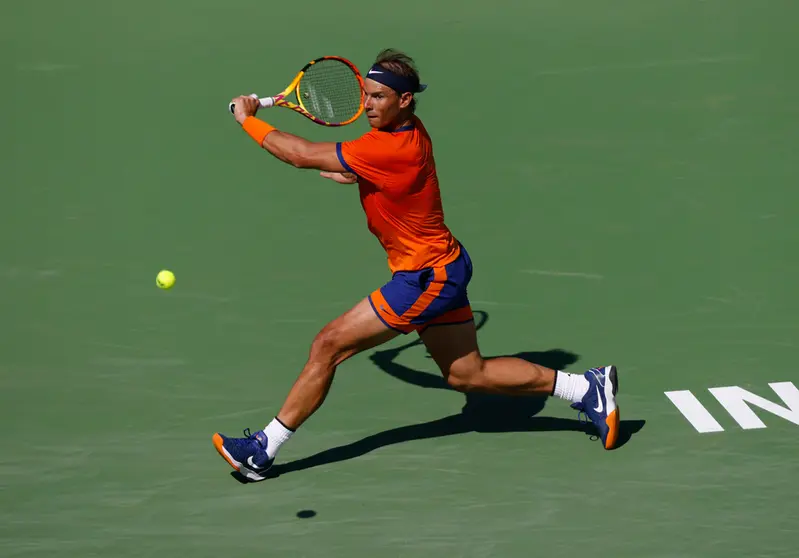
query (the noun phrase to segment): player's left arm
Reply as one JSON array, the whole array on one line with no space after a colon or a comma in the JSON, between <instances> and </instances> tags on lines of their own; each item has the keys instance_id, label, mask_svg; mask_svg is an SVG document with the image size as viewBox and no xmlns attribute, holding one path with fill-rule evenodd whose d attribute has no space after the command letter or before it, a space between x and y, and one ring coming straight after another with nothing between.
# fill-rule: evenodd
<instances>
[{"instance_id":1,"label":"player's left arm","mask_svg":"<svg viewBox=\"0 0 799 558\"><path fill-rule=\"evenodd\" d=\"M353 184L357 182L357 177L355 174L347 172L332 172L322 171L320 174L322 177L330 179L341 184Z\"/></svg>"},{"instance_id":2,"label":"player's left arm","mask_svg":"<svg viewBox=\"0 0 799 558\"><path fill-rule=\"evenodd\" d=\"M309 169L317 169L321 171L336 172L343 172L347 170L341 165L336 152L336 143L326 142L313 142L292 134L278 130L274 130L265 137L261 145L266 150L280 160L298 168Z\"/></svg>"},{"instance_id":3,"label":"player's left arm","mask_svg":"<svg viewBox=\"0 0 799 558\"><path fill-rule=\"evenodd\" d=\"M335 142L313 142L293 134L276 129L269 124L255 117L259 104L256 99L242 96L234 99L234 115L243 128L260 146L278 159L297 168L310 169L316 169L329 172L346 172L337 155Z\"/></svg>"}]
</instances>

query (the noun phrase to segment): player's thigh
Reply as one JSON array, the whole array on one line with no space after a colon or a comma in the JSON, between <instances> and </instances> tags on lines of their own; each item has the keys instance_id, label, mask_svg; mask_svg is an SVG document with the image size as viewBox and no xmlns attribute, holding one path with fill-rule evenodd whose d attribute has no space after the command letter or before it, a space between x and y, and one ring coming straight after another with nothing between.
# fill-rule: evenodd
<instances>
[{"instance_id":1,"label":"player's thigh","mask_svg":"<svg viewBox=\"0 0 799 558\"><path fill-rule=\"evenodd\" d=\"M464 323L430 326L421 331L420 336L431 356L437 364L446 380L452 384L466 383L473 376L481 372L483 365L483 360L479 350L475 324L472 320Z\"/></svg>"},{"instance_id":2,"label":"player's thigh","mask_svg":"<svg viewBox=\"0 0 799 558\"><path fill-rule=\"evenodd\" d=\"M323 358L332 360L336 365L353 355L384 343L396 337L400 333L388 327L377 315L366 297L352 308L326 325L315 338L311 348L311 358Z\"/></svg>"}]
</instances>

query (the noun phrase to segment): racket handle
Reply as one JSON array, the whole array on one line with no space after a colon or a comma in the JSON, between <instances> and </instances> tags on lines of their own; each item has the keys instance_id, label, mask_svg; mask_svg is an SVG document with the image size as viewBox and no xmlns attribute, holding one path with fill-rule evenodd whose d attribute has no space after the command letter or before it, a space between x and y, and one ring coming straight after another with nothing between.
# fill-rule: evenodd
<instances>
[{"instance_id":1,"label":"racket handle","mask_svg":"<svg viewBox=\"0 0 799 558\"><path fill-rule=\"evenodd\" d=\"M252 94L249 96L259 100L260 106L263 108L273 107L274 103L274 98L271 97L259 98L259 96L255 94ZM234 103L230 102L229 105L229 111L234 114Z\"/></svg>"}]
</instances>

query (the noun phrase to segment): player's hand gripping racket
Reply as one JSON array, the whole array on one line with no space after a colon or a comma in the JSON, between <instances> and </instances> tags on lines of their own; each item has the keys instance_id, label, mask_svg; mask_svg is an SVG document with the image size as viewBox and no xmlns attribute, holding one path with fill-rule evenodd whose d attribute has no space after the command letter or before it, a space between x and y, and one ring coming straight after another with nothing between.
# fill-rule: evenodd
<instances>
[{"instance_id":1,"label":"player's hand gripping racket","mask_svg":"<svg viewBox=\"0 0 799 558\"><path fill-rule=\"evenodd\" d=\"M318 124L328 126L343 126L353 122L363 113L363 79L356 66L346 59L334 56L324 56L311 61L302 68L284 91L275 96L261 98L254 94L250 96L259 99L260 105L265 108L275 106L288 108L297 112ZM296 95L297 103L285 100L293 91ZM229 103L229 112L234 113L234 103Z\"/></svg>"}]
</instances>

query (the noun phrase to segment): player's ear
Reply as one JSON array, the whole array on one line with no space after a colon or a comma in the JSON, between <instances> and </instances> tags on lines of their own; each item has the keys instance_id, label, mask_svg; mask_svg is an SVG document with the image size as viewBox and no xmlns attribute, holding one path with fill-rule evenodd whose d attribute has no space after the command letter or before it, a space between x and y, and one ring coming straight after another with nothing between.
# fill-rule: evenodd
<instances>
[{"instance_id":1,"label":"player's ear","mask_svg":"<svg viewBox=\"0 0 799 558\"><path fill-rule=\"evenodd\" d=\"M407 108L409 106L413 99L413 94L409 92L406 92L401 95L400 100L400 108L403 109Z\"/></svg>"}]
</instances>

